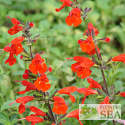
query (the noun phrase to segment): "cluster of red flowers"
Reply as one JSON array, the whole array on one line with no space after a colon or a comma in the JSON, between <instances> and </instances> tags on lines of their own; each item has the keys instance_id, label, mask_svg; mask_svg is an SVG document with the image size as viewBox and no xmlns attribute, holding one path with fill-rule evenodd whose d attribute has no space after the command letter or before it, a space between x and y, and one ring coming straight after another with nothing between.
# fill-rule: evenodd
<instances>
[{"instance_id":1,"label":"cluster of red flowers","mask_svg":"<svg viewBox=\"0 0 125 125\"><path fill-rule=\"evenodd\" d=\"M10 44L9 42L9 44L5 46L3 50L10 53L9 56L9 57L5 62L5 63L9 63L10 67L11 66L15 63L16 63L16 59L14 57L14 53L16 56L23 52L23 48L21 42L24 41L25 37L21 36L22 37L18 37L12 40ZM7 18L11 19L11 21L14 25L10 30L9 28L8 33L11 35L15 34L24 29L23 28L22 26L19 26L20 23L17 19L13 18L12 19L8 16Z\"/></svg>"}]
</instances>

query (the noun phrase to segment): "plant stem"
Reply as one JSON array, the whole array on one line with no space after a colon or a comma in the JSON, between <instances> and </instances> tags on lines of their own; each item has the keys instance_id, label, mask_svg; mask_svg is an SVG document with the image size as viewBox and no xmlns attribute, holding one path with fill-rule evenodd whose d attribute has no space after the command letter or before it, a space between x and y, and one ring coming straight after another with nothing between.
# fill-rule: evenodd
<instances>
[{"instance_id":1,"label":"plant stem","mask_svg":"<svg viewBox=\"0 0 125 125\"><path fill-rule=\"evenodd\" d=\"M113 120L113 125L115 125L115 120Z\"/></svg>"},{"instance_id":2,"label":"plant stem","mask_svg":"<svg viewBox=\"0 0 125 125\"><path fill-rule=\"evenodd\" d=\"M49 103L48 101L47 105L50 112L50 114L52 118L54 123L55 123L55 119L51 108Z\"/></svg>"}]
</instances>

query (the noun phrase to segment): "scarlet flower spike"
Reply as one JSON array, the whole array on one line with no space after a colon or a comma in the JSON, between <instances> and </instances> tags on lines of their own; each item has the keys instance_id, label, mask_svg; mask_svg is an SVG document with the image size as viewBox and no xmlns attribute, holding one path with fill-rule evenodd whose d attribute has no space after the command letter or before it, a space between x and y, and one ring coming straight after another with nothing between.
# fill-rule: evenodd
<instances>
[{"instance_id":1,"label":"scarlet flower spike","mask_svg":"<svg viewBox=\"0 0 125 125\"><path fill-rule=\"evenodd\" d=\"M81 11L79 8L73 8L69 14L69 16L67 16L66 20L65 20L67 25L71 26L73 24L74 27L76 27L80 24L82 23L81 14L80 15Z\"/></svg>"},{"instance_id":2,"label":"scarlet flower spike","mask_svg":"<svg viewBox=\"0 0 125 125\"><path fill-rule=\"evenodd\" d=\"M102 88L100 84L91 78L89 77L88 76L87 80L90 85L89 88L91 89L92 88L96 88L101 89Z\"/></svg>"},{"instance_id":3,"label":"scarlet flower spike","mask_svg":"<svg viewBox=\"0 0 125 125\"><path fill-rule=\"evenodd\" d=\"M25 104L30 101L34 99L34 97L30 96L23 96L25 97L20 97L16 99L17 100L9 104L11 106L13 103L18 102L16 103L21 103L19 106L19 112L21 115L24 111L25 113Z\"/></svg>"},{"instance_id":4,"label":"scarlet flower spike","mask_svg":"<svg viewBox=\"0 0 125 125\"><path fill-rule=\"evenodd\" d=\"M58 93L62 94L66 94L70 96L70 100L73 102L75 102L75 97L70 94L76 91L77 91L77 87L73 86L70 87L66 87L58 91Z\"/></svg>"},{"instance_id":5,"label":"scarlet flower spike","mask_svg":"<svg viewBox=\"0 0 125 125\"><path fill-rule=\"evenodd\" d=\"M54 96L53 99L55 102L54 101L54 106L52 110L53 110L53 112L59 115L64 114L66 114L68 108L67 107L64 99L60 97L56 96Z\"/></svg>"},{"instance_id":6,"label":"scarlet flower spike","mask_svg":"<svg viewBox=\"0 0 125 125\"><path fill-rule=\"evenodd\" d=\"M25 80L23 80L22 83L22 85L26 86L26 89L22 91L17 92L17 93L22 95L23 94L24 94L29 91L32 90L34 90L35 92L36 88L35 85Z\"/></svg>"},{"instance_id":7,"label":"scarlet flower spike","mask_svg":"<svg viewBox=\"0 0 125 125\"><path fill-rule=\"evenodd\" d=\"M60 8L56 8L55 11L58 12L66 6L70 6L73 2L69 0L59 0L64 3L62 5Z\"/></svg>"},{"instance_id":8,"label":"scarlet flower spike","mask_svg":"<svg viewBox=\"0 0 125 125\"><path fill-rule=\"evenodd\" d=\"M83 125L81 121L79 119L79 109L75 110L67 114L66 117L71 118L69 117L74 117L75 118L79 121L80 125Z\"/></svg>"},{"instance_id":9,"label":"scarlet flower spike","mask_svg":"<svg viewBox=\"0 0 125 125\"><path fill-rule=\"evenodd\" d=\"M122 55L119 55L113 58L112 61L117 61L124 62L125 65L125 54L120 54Z\"/></svg>"}]
</instances>

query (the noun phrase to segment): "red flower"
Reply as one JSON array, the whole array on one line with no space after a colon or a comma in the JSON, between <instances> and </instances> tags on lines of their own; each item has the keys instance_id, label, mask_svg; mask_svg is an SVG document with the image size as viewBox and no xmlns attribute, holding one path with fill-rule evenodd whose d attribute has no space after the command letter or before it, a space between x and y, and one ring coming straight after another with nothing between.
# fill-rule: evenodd
<instances>
[{"instance_id":1,"label":"red flower","mask_svg":"<svg viewBox=\"0 0 125 125\"><path fill-rule=\"evenodd\" d=\"M37 79L34 83L35 87L40 91L41 90L44 92L48 90L51 86L51 84L49 82L48 84L49 80L45 74L42 74L41 76L37 78ZM46 85L46 83L47 83L47 84Z\"/></svg>"},{"instance_id":2,"label":"red flower","mask_svg":"<svg viewBox=\"0 0 125 125\"><path fill-rule=\"evenodd\" d=\"M66 20L66 24L70 26L73 24L75 24L72 26L76 27L80 24L82 23L81 14L80 15L81 11L79 8L73 8L69 14L69 16L67 16Z\"/></svg>"},{"instance_id":3,"label":"red flower","mask_svg":"<svg viewBox=\"0 0 125 125\"><path fill-rule=\"evenodd\" d=\"M57 11L55 12L58 12L66 6L70 6L73 2L69 0L61 0L59 1L63 2L62 6L59 8L54 9Z\"/></svg>"},{"instance_id":4,"label":"red flower","mask_svg":"<svg viewBox=\"0 0 125 125\"><path fill-rule=\"evenodd\" d=\"M5 17L11 19L11 21L14 25L10 30L9 28L8 33L11 35L15 34L24 29L23 28L22 26L19 26L20 22L16 19L15 18L11 18L8 16L9 17Z\"/></svg>"},{"instance_id":5,"label":"red flower","mask_svg":"<svg viewBox=\"0 0 125 125\"><path fill-rule=\"evenodd\" d=\"M89 52L85 52L89 55L94 55L96 52L95 48ZM98 53L100 53L100 50L97 45L96 46Z\"/></svg>"},{"instance_id":6,"label":"red flower","mask_svg":"<svg viewBox=\"0 0 125 125\"><path fill-rule=\"evenodd\" d=\"M43 122L45 120L39 117L34 116L30 115L32 116L27 116L26 119L27 121L31 122L31 125L35 125L36 123Z\"/></svg>"},{"instance_id":7,"label":"red flower","mask_svg":"<svg viewBox=\"0 0 125 125\"><path fill-rule=\"evenodd\" d=\"M102 103L101 101L100 104L110 104L109 101L109 97L107 96Z\"/></svg>"},{"instance_id":8,"label":"red flower","mask_svg":"<svg viewBox=\"0 0 125 125\"><path fill-rule=\"evenodd\" d=\"M54 96L53 99L55 102L54 101L54 106L52 110L53 110L53 112L59 115L64 114L66 114L68 108L67 107L64 99L60 97Z\"/></svg>"},{"instance_id":9,"label":"red flower","mask_svg":"<svg viewBox=\"0 0 125 125\"><path fill-rule=\"evenodd\" d=\"M35 74L37 74L39 72L41 74L46 72L47 71L47 67L45 63L44 64L44 59L42 58L41 57L38 53L35 55L35 60L34 58L29 66L30 71Z\"/></svg>"},{"instance_id":10,"label":"red flower","mask_svg":"<svg viewBox=\"0 0 125 125\"><path fill-rule=\"evenodd\" d=\"M77 56L76 55L73 59L78 62L75 63L74 65L73 63L71 67L72 71L77 72L78 77L82 76L80 77L83 79L89 76L90 76L91 72L90 68L88 67L92 67L94 64L91 60L85 57Z\"/></svg>"},{"instance_id":11,"label":"red flower","mask_svg":"<svg viewBox=\"0 0 125 125\"><path fill-rule=\"evenodd\" d=\"M125 92L123 92L119 94L122 96L125 97Z\"/></svg>"},{"instance_id":12,"label":"red flower","mask_svg":"<svg viewBox=\"0 0 125 125\"><path fill-rule=\"evenodd\" d=\"M82 35L84 35L88 34L87 37L89 34L90 33L92 37L92 32L91 34L92 30L93 27L93 29L96 37L98 35L99 31L97 31L97 28L94 28L92 23L89 22L88 26L88 30L86 29L84 34ZM89 29L89 32L88 31Z\"/></svg>"},{"instance_id":13,"label":"red flower","mask_svg":"<svg viewBox=\"0 0 125 125\"><path fill-rule=\"evenodd\" d=\"M80 56L76 56L72 58L74 59L74 60L78 62L79 62L82 67L92 67L94 64L91 60L85 57Z\"/></svg>"},{"instance_id":14,"label":"red flower","mask_svg":"<svg viewBox=\"0 0 125 125\"><path fill-rule=\"evenodd\" d=\"M106 38L105 41L108 43L110 40L110 38Z\"/></svg>"},{"instance_id":15,"label":"red flower","mask_svg":"<svg viewBox=\"0 0 125 125\"><path fill-rule=\"evenodd\" d=\"M9 58L5 61L5 63L9 63L10 67L11 66L16 63L16 59L14 58L12 53L10 52Z\"/></svg>"},{"instance_id":16,"label":"red flower","mask_svg":"<svg viewBox=\"0 0 125 125\"><path fill-rule=\"evenodd\" d=\"M75 97L70 94L74 92L77 90L77 87L73 86L70 87L66 87L58 91L58 93L62 94L66 94L70 96L70 100L73 102L75 102Z\"/></svg>"},{"instance_id":17,"label":"red flower","mask_svg":"<svg viewBox=\"0 0 125 125\"><path fill-rule=\"evenodd\" d=\"M46 115L43 111L39 109L34 106L30 106L30 110L33 112L35 112L35 116L46 116Z\"/></svg>"},{"instance_id":18,"label":"red flower","mask_svg":"<svg viewBox=\"0 0 125 125\"><path fill-rule=\"evenodd\" d=\"M83 52L90 53L94 48L95 50L95 44L94 46L93 38L90 36L88 36L86 40L83 41L80 45L81 48Z\"/></svg>"},{"instance_id":19,"label":"red flower","mask_svg":"<svg viewBox=\"0 0 125 125\"><path fill-rule=\"evenodd\" d=\"M19 94L25 94L23 93L27 92L31 90L34 90L35 92L36 88L35 85L25 80L23 80L22 83L25 87L26 85L26 89L22 91L16 92Z\"/></svg>"},{"instance_id":20,"label":"red flower","mask_svg":"<svg viewBox=\"0 0 125 125\"><path fill-rule=\"evenodd\" d=\"M26 37L21 37L23 36L19 37L18 37L12 40L11 43L13 44L17 44L22 42L25 38Z\"/></svg>"},{"instance_id":21,"label":"red flower","mask_svg":"<svg viewBox=\"0 0 125 125\"><path fill-rule=\"evenodd\" d=\"M79 88L77 91L80 93L85 93L85 97L89 96L87 95L96 94L97 92L97 91L92 89L86 88Z\"/></svg>"},{"instance_id":22,"label":"red flower","mask_svg":"<svg viewBox=\"0 0 125 125\"><path fill-rule=\"evenodd\" d=\"M112 61L117 61L124 62L125 65L125 54L120 54L122 55L119 55L113 58Z\"/></svg>"},{"instance_id":23,"label":"red flower","mask_svg":"<svg viewBox=\"0 0 125 125\"><path fill-rule=\"evenodd\" d=\"M75 118L79 121L80 125L83 125L81 121L79 119L79 109L75 110L67 114L66 117L71 118L69 117L74 117Z\"/></svg>"},{"instance_id":24,"label":"red flower","mask_svg":"<svg viewBox=\"0 0 125 125\"><path fill-rule=\"evenodd\" d=\"M28 25L31 27L35 26L34 25L32 22Z\"/></svg>"},{"instance_id":25,"label":"red flower","mask_svg":"<svg viewBox=\"0 0 125 125\"><path fill-rule=\"evenodd\" d=\"M12 44L11 47L11 52L12 54L16 54L16 56L23 52L23 48L21 43L17 43L19 44Z\"/></svg>"},{"instance_id":26,"label":"red flower","mask_svg":"<svg viewBox=\"0 0 125 125\"><path fill-rule=\"evenodd\" d=\"M89 77L88 76L87 80L90 85L89 88L91 89L92 88L96 88L101 89L102 88L100 84L91 78Z\"/></svg>"},{"instance_id":27,"label":"red flower","mask_svg":"<svg viewBox=\"0 0 125 125\"><path fill-rule=\"evenodd\" d=\"M21 115L24 111L25 113L25 104L30 101L34 99L34 97L30 96L23 96L25 97L20 97L16 99L17 100L9 104L11 106L13 103L18 102L16 103L21 103L19 106L19 112Z\"/></svg>"},{"instance_id":28,"label":"red flower","mask_svg":"<svg viewBox=\"0 0 125 125\"><path fill-rule=\"evenodd\" d=\"M25 72L25 74L23 74L23 79L28 79L29 77L30 70L26 69Z\"/></svg>"},{"instance_id":29,"label":"red flower","mask_svg":"<svg viewBox=\"0 0 125 125\"><path fill-rule=\"evenodd\" d=\"M79 88L77 91L80 93L85 93L85 97L83 97L82 102L83 105L84 103L84 102L87 96L92 94L96 94L98 92L92 89L86 88Z\"/></svg>"}]
</instances>

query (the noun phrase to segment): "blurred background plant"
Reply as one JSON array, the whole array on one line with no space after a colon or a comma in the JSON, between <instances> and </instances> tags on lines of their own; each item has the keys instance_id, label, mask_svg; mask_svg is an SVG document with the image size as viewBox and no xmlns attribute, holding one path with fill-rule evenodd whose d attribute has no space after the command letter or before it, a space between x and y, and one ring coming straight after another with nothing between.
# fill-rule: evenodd
<instances>
[{"instance_id":1,"label":"blurred background plant","mask_svg":"<svg viewBox=\"0 0 125 125\"><path fill-rule=\"evenodd\" d=\"M50 80L51 86L50 93L57 89L55 88L60 88L69 86L74 85L78 87L88 87L89 85L86 80L82 80L75 75L71 70L71 64L74 63L72 60L66 60L66 58L77 56L87 56L87 54L83 53L80 48L77 42L80 38L83 38L83 34L86 28L84 23L80 24L80 26L75 28L67 26L65 22L65 18L66 18L71 9L72 8L66 7L59 14L54 9L60 7L62 3L58 0L0 0L0 48L2 49L6 45L11 42L11 40L18 36L21 36L20 31L18 34L11 36L7 33L8 29L12 27L11 20L4 18L9 15L11 18L15 18L25 23L28 21L34 21L34 26L31 31L33 36L40 34L40 36L36 43L33 43L33 51L38 51L44 50L44 55L42 56L46 61L47 65L53 67L53 71L47 75ZM101 50L102 55L104 60L106 60L119 54L125 53L125 0L77 0L80 2L83 9L86 7L92 7L92 11L88 15L87 23L91 22L98 30L100 32L97 38L103 38L106 36L111 39L109 43L99 43L98 45ZM24 74L24 70L27 69L29 64L27 64L22 60L20 60L20 56L17 56L17 63L11 67L7 64L4 63L8 56L8 53L3 53L0 57L0 101L1 99L0 105L1 109L0 116L0 121L4 120L0 125L5 122L5 125L13 124L20 125L27 125L26 121L15 123L19 117L24 117L29 114L26 112L19 116L17 109L18 105L13 105L14 108L9 109L9 105L8 104L18 97L17 91L23 90L23 86L19 83L13 82L16 80L23 81L22 75ZM119 64L111 68L113 69L108 69L106 72L107 83L111 84L114 83L117 91L125 91L124 86L123 88L125 79L124 74L125 68L124 64L118 70ZM75 109L77 109L81 100L81 94L76 93L74 96L77 97L76 103L72 104L70 100L67 97L66 101L70 106L68 111ZM95 80L100 83L103 81L100 71L96 69L92 69L93 72L91 76ZM92 95L86 99L85 103L99 103L98 99L93 99L96 97ZM90 124L95 125L102 122L104 125L108 121L86 121L82 123L86 124L84 125ZM69 118L66 124L71 125L75 125L78 123L76 119L73 120ZM35 102L31 105L40 106L45 112L44 104L43 104ZM117 103L122 104L124 109L124 100L120 99ZM29 51L29 48L25 45L23 45L26 50ZM109 120L108 125L113 124ZM25 95L31 95L30 94Z\"/></svg>"}]
</instances>

